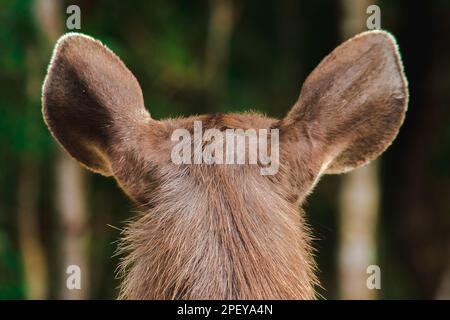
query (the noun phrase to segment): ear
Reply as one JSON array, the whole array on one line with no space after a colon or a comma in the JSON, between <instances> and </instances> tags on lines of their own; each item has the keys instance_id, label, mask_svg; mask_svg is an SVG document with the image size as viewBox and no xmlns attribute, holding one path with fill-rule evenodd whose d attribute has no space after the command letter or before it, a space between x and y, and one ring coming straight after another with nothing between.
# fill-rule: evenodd
<instances>
[{"instance_id":1,"label":"ear","mask_svg":"<svg viewBox=\"0 0 450 320\"><path fill-rule=\"evenodd\" d=\"M147 121L151 118L145 108L141 89L136 79L119 58L98 41L84 35L71 33L64 36L57 42L43 87L42 106L43 116L50 130L56 139L71 155L91 170L106 175L112 175L111 162L111 151L116 143L122 139L140 123Z\"/></svg>"},{"instance_id":2,"label":"ear","mask_svg":"<svg viewBox=\"0 0 450 320\"><path fill-rule=\"evenodd\" d=\"M382 31L371 31L360 34L340 45L320 63L305 81L298 101L282 122L280 130L291 142L294 138L304 146L306 140L311 149L312 160L320 164L320 173L339 173L348 171L365 164L374 159L388 147L396 136L404 119L408 100L407 83L395 39L389 33Z\"/></svg>"}]
</instances>

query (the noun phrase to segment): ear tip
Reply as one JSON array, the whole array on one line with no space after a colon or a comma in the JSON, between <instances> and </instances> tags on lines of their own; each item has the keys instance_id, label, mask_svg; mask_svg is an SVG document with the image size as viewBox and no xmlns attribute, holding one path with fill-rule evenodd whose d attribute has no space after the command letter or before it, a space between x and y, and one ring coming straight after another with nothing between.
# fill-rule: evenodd
<instances>
[{"instance_id":1,"label":"ear tip","mask_svg":"<svg viewBox=\"0 0 450 320\"><path fill-rule=\"evenodd\" d=\"M103 44L99 41L87 35L80 33L70 32L63 35L58 39L54 48L52 56L50 66L54 60L58 57L62 55L66 55L71 52L81 51L87 47L85 46L91 46L93 45L103 47Z\"/></svg>"},{"instance_id":2,"label":"ear tip","mask_svg":"<svg viewBox=\"0 0 450 320\"><path fill-rule=\"evenodd\" d=\"M394 35L388 31L379 29L375 30L371 30L360 33L355 36L349 40L349 42L358 39L368 41L372 44L379 44L378 48L385 51L390 53L394 58L395 63L402 81L402 85L407 95L408 95L408 81L405 75L402 57L397 41Z\"/></svg>"},{"instance_id":3,"label":"ear tip","mask_svg":"<svg viewBox=\"0 0 450 320\"><path fill-rule=\"evenodd\" d=\"M49 74L55 64L55 61L60 58L69 56L70 52L75 52L82 47L88 43L98 43L98 41L91 37L80 33L70 32L61 36L57 41L53 50L49 65L48 64L47 74Z\"/></svg>"},{"instance_id":4,"label":"ear tip","mask_svg":"<svg viewBox=\"0 0 450 320\"><path fill-rule=\"evenodd\" d=\"M372 44L379 44L381 48L392 51L396 57L400 57L399 47L396 40L395 36L391 33L385 30L378 29L376 30L371 30L360 33L348 40L350 42L355 40L358 41L366 41Z\"/></svg>"},{"instance_id":5,"label":"ear tip","mask_svg":"<svg viewBox=\"0 0 450 320\"><path fill-rule=\"evenodd\" d=\"M69 44L77 42L91 42L98 43L99 41L90 36L87 35L82 33L74 32L69 32L64 34L57 40L56 47L57 48L62 46L63 47Z\"/></svg>"},{"instance_id":6,"label":"ear tip","mask_svg":"<svg viewBox=\"0 0 450 320\"><path fill-rule=\"evenodd\" d=\"M50 84L54 74L57 73L57 69L59 69L61 59L65 59L68 55L68 51L76 50L76 48L73 48L75 44L87 39L90 41L96 41L87 36L80 33L70 32L69 33L63 34L57 41L54 47L50 61L47 68L46 76L43 83L42 90L42 101L43 111L46 108L45 99Z\"/></svg>"},{"instance_id":7,"label":"ear tip","mask_svg":"<svg viewBox=\"0 0 450 320\"><path fill-rule=\"evenodd\" d=\"M53 51L47 70L46 77L44 81L42 89L43 95L45 94L45 90L49 81L52 77L54 73L58 73L62 65L70 64L74 61L81 58L84 52L89 51L98 50L98 49L107 51L114 56L114 54L99 41L85 34L74 32L69 32L62 35L57 41L54 47Z\"/></svg>"},{"instance_id":8,"label":"ear tip","mask_svg":"<svg viewBox=\"0 0 450 320\"><path fill-rule=\"evenodd\" d=\"M381 41L385 42L386 41L390 42L392 44L397 45L397 42L393 34L386 30L380 29L373 29L375 30L370 30L362 32L354 36L352 39L363 38L370 38L381 42Z\"/></svg>"}]
</instances>

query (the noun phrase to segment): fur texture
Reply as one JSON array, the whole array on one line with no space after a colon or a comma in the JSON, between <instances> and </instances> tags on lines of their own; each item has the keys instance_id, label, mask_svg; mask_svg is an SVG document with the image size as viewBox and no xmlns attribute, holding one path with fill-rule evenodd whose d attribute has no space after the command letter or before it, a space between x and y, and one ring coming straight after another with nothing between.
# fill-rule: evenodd
<instances>
[{"instance_id":1,"label":"fur texture","mask_svg":"<svg viewBox=\"0 0 450 320\"><path fill-rule=\"evenodd\" d=\"M317 282L310 232L298 208L322 174L344 172L369 162L385 150L395 137L403 121L408 99L407 86L395 40L386 32L377 31L363 33L344 43L323 60L305 81L298 101L283 120L271 119L255 113L202 115L183 119L153 120L145 108L141 90L137 81L121 61L98 41L79 34L67 34L57 43L43 88L43 112L46 123L54 136L69 153L89 169L115 178L121 187L139 206L141 213L125 230L120 250L124 255L119 271L123 279L119 298L142 299L314 299ZM279 172L272 176L261 176L258 165L175 165L170 157L174 143L170 138L174 130L182 128L192 131L194 120L201 120L205 129L280 129Z\"/></svg>"}]
</instances>

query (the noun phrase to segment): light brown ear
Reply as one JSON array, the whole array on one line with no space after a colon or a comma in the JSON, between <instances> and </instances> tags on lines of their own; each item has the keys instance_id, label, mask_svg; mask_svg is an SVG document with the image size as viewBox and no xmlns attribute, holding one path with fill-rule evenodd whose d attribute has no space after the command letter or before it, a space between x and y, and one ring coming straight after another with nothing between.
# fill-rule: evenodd
<instances>
[{"instance_id":1,"label":"light brown ear","mask_svg":"<svg viewBox=\"0 0 450 320\"><path fill-rule=\"evenodd\" d=\"M298 101L282 122L281 129L284 136L301 135L300 140L307 140L312 149L312 155L316 161L321 163L320 173L339 173L349 171L374 159L388 147L396 136L404 119L408 100L407 82L404 75L401 60L395 40L389 33L382 31L368 31L360 34L340 45L320 63L305 81Z\"/></svg>"},{"instance_id":2,"label":"light brown ear","mask_svg":"<svg viewBox=\"0 0 450 320\"><path fill-rule=\"evenodd\" d=\"M110 160L110 150L120 139L121 132L126 130L131 131L136 124L151 118L145 108L141 89L136 79L119 58L98 41L84 35L71 33L64 36L57 42L44 84L42 100L44 119L54 136L71 155L91 170L106 175L112 175Z\"/></svg>"}]
</instances>

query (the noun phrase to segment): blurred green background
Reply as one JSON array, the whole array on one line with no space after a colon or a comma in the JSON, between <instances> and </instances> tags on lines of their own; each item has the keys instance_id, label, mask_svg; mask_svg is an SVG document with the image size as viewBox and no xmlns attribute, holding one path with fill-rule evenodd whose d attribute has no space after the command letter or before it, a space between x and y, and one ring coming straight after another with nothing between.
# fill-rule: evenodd
<instances>
[{"instance_id":1,"label":"blurred green background","mask_svg":"<svg viewBox=\"0 0 450 320\"><path fill-rule=\"evenodd\" d=\"M382 289L372 293L345 293L346 278L341 269L342 238L350 221L343 220L342 190L346 185L344 176L325 176L305 205L307 219L313 228L322 288L317 289L327 299L350 298L427 299L450 298L450 0L423 1L419 4L404 0L380 1L262 0L172 1L108 1L0 0L0 299L92 298L111 299L117 296L119 282L113 273L120 257L113 256L123 223L135 214L135 209L113 180L89 173L63 155L42 121L40 100L41 87L54 44L58 36L66 32L67 7L74 3L81 8L81 30L75 30L98 38L115 52L135 74L142 86L147 107L155 119L202 113L240 111L255 109L274 117L283 117L297 99L302 82L323 57L345 39L366 29L367 5L377 4L381 10L381 27L393 33L398 40L410 86L410 103L405 123L393 144L372 169L377 175L362 182L374 186L379 194L369 229L375 236L369 240L372 262L381 268ZM82 264L83 289L75 295L65 291L67 263ZM72 209L76 216L68 218Z\"/></svg>"}]
</instances>

